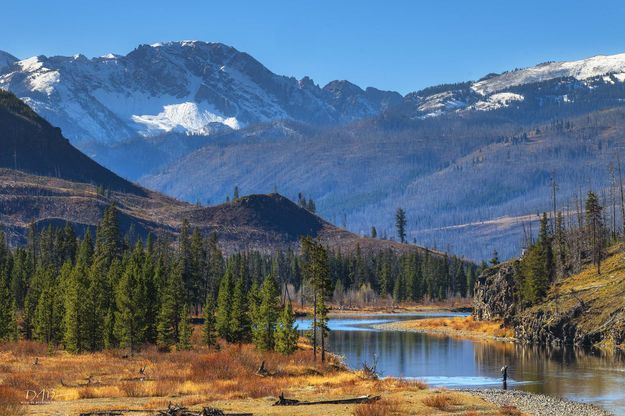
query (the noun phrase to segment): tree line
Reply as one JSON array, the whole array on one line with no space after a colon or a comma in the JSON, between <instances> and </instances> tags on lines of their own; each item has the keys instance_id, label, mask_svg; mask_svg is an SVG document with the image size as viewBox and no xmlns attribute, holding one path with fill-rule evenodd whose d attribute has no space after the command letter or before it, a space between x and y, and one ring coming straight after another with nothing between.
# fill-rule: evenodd
<instances>
[{"instance_id":1,"label":"tree line","mask_svg":"<svg viewBox=\"0 0 625 416\"><path fill-rule=\"evenodd\" d=\"M554 210L550 215L545 212L541 216L538 235L535 241L530 240L520 259L515 262L515 277L519 283L518 287L520 298L525 305L531 305L544 299L550 286L558 280L579 272L585 262L592 263L596 269L597 274L601 274L601 264L606 254L606 248L619 240L618 226L615 221L610 228L608 219L596 193L589 190L583 203L579 197L575 200L575 211L558 211L554 205Z\"/></svg>"},{"instance_id":2,"label":"tree line","mask_svg":"<svg viewBox=\"0 0 625 416\"><path fill-rule=\"evenodd\" d=\"M426 251L399 253L389 250L378 252L362 252L359 247L352 253L330 250L310 238L303 239L299 252L291 250L268 255L257 252L245 252L226 256L221 252L216 234L204 235L184 221L177 242L166 236L137 239L131 233L121 236L116 207L110 206L93 232L89 229L78 237L71 225L38 229L32 225L25 246L9 249L4 235L0 233L0 339L33 339L74 352L92 351L118 347L136 350L145 344L155 344L162 350L191 348L192 317L203 317L202 339L207 346L216 347L218 337L230 342L253 342L258 348L288 353L294 349L297 341L292 301L313 308L313 340L320 343L322 358L327 327L328 303L333 302L339 306L350 306L363 292L371 302L382 297L398 302L471 295L477 267L460 259Z\"/></svg>"}]
</instances>

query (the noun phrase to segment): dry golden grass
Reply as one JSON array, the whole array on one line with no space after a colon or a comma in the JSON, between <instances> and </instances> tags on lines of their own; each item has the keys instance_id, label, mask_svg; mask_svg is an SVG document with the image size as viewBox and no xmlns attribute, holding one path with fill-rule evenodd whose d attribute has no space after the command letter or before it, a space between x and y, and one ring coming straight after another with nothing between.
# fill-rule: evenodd
<instances>
[{"instance_id":1,"label":"dry golden grass","mask_svg":"<svg viewBox=\"0 0 625 416\"><path fill-rule=\"evenodd\" d=\"M437 392L422 399L423 404L429 407L437 409L443 411L448 411L454 406L462 404L461 400L455 395L450 394L446 393Z\"/></svg>"},{"instance_id":2,"label":"dry golden grass","mask_svg":"<svg viewBox=\"0 0 625 416\"><path fill-rule=\"evenodd\" d=\"M504 327L502 321L475 321L472 316L464 317L430 318L395 322L381 325L379 326L389 329L408 331L435 333L447 335L480 338L511 338L515 335L513 329Z\"/></svg>"},{"instance_id":3,"label":"dry golden grass","mask_svg":"<svg viewBox=\"0 0 625 416\"><path fill-rule=\"evenodd\" d=\"M288 356L269 352L260 352L250 345L223 345L220 351L209 350L196 344L195 350L163 353L151 346L136 355L127 357L124 351L107 351L90 354L74 355L61 351L48 352L45 346L29 342L0 344L0 415L36 414L45 415L72 414L89 411L124 408L152 410L163 409L171 402L194 408L210 405L231 412L249 412L259 415L346 415L357 414L386 415L401 414L402 409L408 409L415 414L432 414L421 400L431 393L422 382L388 378L381 380L364 380L355 372L349 371L332 355L325 365L313 361L310 347L304 344L293 354ZM273 403L281 393L300 400L315 400L350 397L370 394L383 396L379 403L368 405L329 405L292 407L272 407ZM475 410L481 414L496 415L497 408L469 395L454 395L460 403L458 411ZM26 390L49 392L51 400L35 405L21 405ZM256 371L263 360L271 374L267 377L256 376ZM146 367L144 375L138 374L141 367Z\"/></svg>"},{"instance_id":4,"label":"dry golden grass","mask_svg":"<svg viewBox=\"0 0 625 416\"><path fill-rule=\"evenodd\" d=\"M403 410L399 403L395 400L382 399L371 403L363 404L355 406L353 413L354 416L387 416L405 414L401 411Z\"/></svg>"},{"instance_id":5,"label":"dry golden grass","mask_svg":"<svg viewBox=\"0 0 625 416\"><path fill-rule=\"evenodd\" d=\"M575 317L572 322L580 333L591 333L610 321L612 330L606 330L606 335L601 344L595 345L609 351L613 351L618 348L619 339L615 339L613 335L625 330L625 313L621 310L625 293L625 257L623 253L624 246L620 244L609 248L606 259L601 263L601 273L598 274L595 266L591 264L586 265L580 273L566 278L551 287L545 301L527 310L524 314L540 314L554 320L571 312L583 302L585 306L584 312Z\"/></svg>"}]
</instances>

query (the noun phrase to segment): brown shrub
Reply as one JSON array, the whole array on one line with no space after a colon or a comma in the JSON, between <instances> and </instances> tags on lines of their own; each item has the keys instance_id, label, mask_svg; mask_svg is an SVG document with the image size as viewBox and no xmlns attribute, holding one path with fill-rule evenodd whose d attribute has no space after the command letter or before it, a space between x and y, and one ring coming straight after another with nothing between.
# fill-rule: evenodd
<instances>
[{"instance_id":1,"label":"brown shrub","mask_svg":"<svg viewBox=\"0 0 625 416\"><path fill-rule=\"evenodd\" d=\"M451 395L444 393L436 393L426 397L422 399L422 403L429 407L435 408L439 410L444 411L448 410L453 405L459 404L458 403L457 399Z\"/></svg>"},{"instance_id":2,"label":"brown shrub","mask_svg":"<svg viewBox=\"0 0 625 416\"><path fill-rule=\"evenodd\" d=\"M0 385L0 416L13 416L25 414L25 409L21 404L21 400L24 399L23 393L19 390L8 386Z\"/></svg>"},{"instance_id":3,"label":"brown shrub","mask_svg":"<svg viewBox=\"0 0 625 416\"><path fill-rule=\"evenodd\" d=\"M522 414L523 413L514 406L508 405L503 405L499 410L499 414L502 416L521 416Z\"/></svg>"},{"instance_id":4,"label":"brown shrub","mask_svg":"<svg viewBox=\"0 0 625 416\"><path fill-rule=\"evenodd\" d=\"M20 340L22 341L0 343L0 352L9 351L13 353L17 357L42 357L48 355L49 352L47 344L33 341Z\"/></svg>"},{"instance_id":5,"label":"brown shrub","mask_svg":"<svg viewBox=\"0 0 625 416\"><path fill-rule=\"evenodd\" d=\"M146 395L145 390L141 382L126 381L119 384L119 390L127 397L145 397Z\"/></svg>"},{"instance_id":6,"label":"brown shrub","mask_svg":"<svg viewBox=\"0 0 625 416\"><path fill-rule=\"evenodd\" d=\"M82 387L77 389L77 393L79 398L82 399L86 399L95 398L99 397L99 396L96 391L93 387Z\"/></svg>"},{"instance_id":7,"label":"brown shrub","mask_svg":"<svg viewBox=\"0 0 625 416\"><path fill-rule=\"evenodd\" d=\"M17 389L24 391L29 390L39 391L43 388L37 380L31 374L23 373L18 374L10 374L4 378L4 385Z\"/></svg>"}]
</instances>

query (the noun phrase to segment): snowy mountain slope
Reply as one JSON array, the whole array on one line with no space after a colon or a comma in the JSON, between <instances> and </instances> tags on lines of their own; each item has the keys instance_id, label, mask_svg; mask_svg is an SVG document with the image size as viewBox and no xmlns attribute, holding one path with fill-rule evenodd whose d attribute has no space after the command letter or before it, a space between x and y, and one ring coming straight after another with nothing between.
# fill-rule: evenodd
<instances>
[{"instance_id":1,"label":"snowy mountain slope","mask_svg":"<svg viewBox=\"0 0 625 416\"><path fill-rule=\"evenodd\" d=\"M140 46L125 56L109 54L91 60L79 54L72 57L51 57L39 56L19 61L14 65L4 65L0 54L0 88L12 91L52 123L59 126L72 141L79 143L91 142L112 143L143 136L157 136L167 132L208 135L225 127L235 130L252 124L287 119L315 124L341 123L377 114L389 105L400 102L401 96L397 93L369 89L365 91L352 84L342 82L332 83L322 89L307 77L301 80L274 74L249 55L223 44L194 41L183 41Z\"/></svg>"},{"instance_id":2,"label":"snowy mountain slope","mask_svg":"<svg viewBox=\"0 0 625 416\"><path fill-rule=\"evenodd\" d=\"M492 111L513 108L517 109L517 115L522 116L528 109L532 112L546 103L557 101L561 103L573 103L572 96L581 92L596 89L596 92L603 91L603 87L625 83L625 54L608 56L597 56L577 61L544 63L528 68L488 76L476 82L444 85L428 88L407 95L401 107L403 112L414 119L423 119L453 113L465 113L473 111ZM601 101L600 94L594 94L597 101ZM593 98L589 96L584 98L590 100ZM567 94L568 90L575 94Z\"/></svg>"},{"instance_id":3,"label":"snowy mountain slope","mask_svg":"<svg viewBox=\"0 0 625 416\"><path fill-rule=\"evenodd\" d=\"M538 65L530 68L517 70L509 72L480 81L472 85L472 89L482 95L487 95L516 86L546 81L558 78L574 78L578 80L584 80L608 74L621 74L625 75L625 54L618 54L607 56L601 55L577 61L551 62Z\"/></svg>"}]
</instances>

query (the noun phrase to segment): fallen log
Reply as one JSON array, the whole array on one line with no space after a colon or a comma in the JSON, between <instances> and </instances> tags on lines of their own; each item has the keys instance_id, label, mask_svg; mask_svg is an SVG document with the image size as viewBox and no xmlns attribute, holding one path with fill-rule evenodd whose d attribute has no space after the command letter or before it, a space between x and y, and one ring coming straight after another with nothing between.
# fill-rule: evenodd
<instances>
[{"instance_id":1,"label":"fallen log","mask_svg":"<svg viewBox=\"0 0 625 416\"><path fill-rule=\"evenodd\" d=\"M279 400L274 403L274 406L290 406L313 405L336 404L358 404L369 403L374 402L381 399L381 396L375 396L369 395L352 398L344 399L327 400L315 401L302 401L294 399L289 399L285 398L283 393L279 396Z\"/></svg>"},{"instance_id":2,"label":"fallen log","mask_svg":"<svg viewBox=\"0 0 625 416\"><path fill-rule=\"evenodd\" d=\"M170 403L166 410L157 411L156 416L253 416L253 413L226 413L219 409L210 407L204 407L201 412L192 411L185 407L178 405L174 405ZM96 411L84 413L80 413L80 416L122 416L128 413L139 412L144 413L149 412L148 410L126 409L121 410L110 410Z\"/></svg>"},{"instance_id":3,"label":"fallen log","mask_svg":"<svg viewBox=\"0 0 625 416\"><path fill-rule=\"evenodd\" d=\"M194 412L189 410L185 407L178 405L173 405L170 403L167 410L159 412L156 416L253 416L253 413L226 413L221 410L216 408L208 407L203 408L201 412Z\"/></svg>"}]
</instances>

